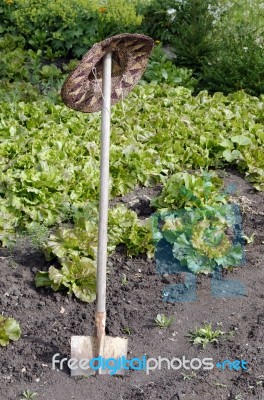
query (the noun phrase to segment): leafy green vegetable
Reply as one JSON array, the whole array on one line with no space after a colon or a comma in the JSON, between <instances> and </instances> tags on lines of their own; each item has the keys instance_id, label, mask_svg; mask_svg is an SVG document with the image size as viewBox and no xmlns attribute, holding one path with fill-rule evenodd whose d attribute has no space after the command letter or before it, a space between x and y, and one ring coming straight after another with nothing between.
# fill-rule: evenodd
<instances>
[{"instance_id":1,"label":"leafy green vegetable","mask_svg":"<svg viewBox=\"0 0 264 400\"><path fill-rule=\"evenodd\" d=\"M158 43L152 52L148 63L148 67L144 74L140 83L145 85L145 82L150 82L165 83L172 86L182 86L190 88L192 92L199 82L192 75L192 70L185 68L177 68L173 62L169 60L162 48L162 44Z\"/></svg>"},{"instance_id":2,"label":"leafy green vegetable","mask_svg":"<svg viewBox=\"0 0 264 400\"><path fill-rule=\"evenodd\" d=\"M224 254L230 249L231 245L230 241L224 232L225 226L219 221L215 221L203 220L199 221L193 229L192 238L192 244L195 249L203 254L209 258L209 259L213 259L219 256L219 254Z\"/></svg>"},{"instance_id":3,"label":"leafy green vegetable","mask_svg":"<svg viewBox=\"0 0 264 400\"><path fill-rule=\"evenodd\" d=\"M13 243L15 242L16 236L15 229L18 223L18 218L15 217L12 212L9 212L4 201L1 198L0 201L0 242L2 246L8 246Z\"/></svg>"},{"instance_id":4,"label":"leafy green vegetable","mask_svg":"<svg viewBox=\"0 0 264 400\"><path fill-rule=\"evenodd\" d=\"M77 256L81 257L84 256L88 256L92 259L95 259L97 246L97 226L90 226L85 230L76 226L72 228L59 227L56 232L51 234L48 239L47 243L44 247L44 252L47 260L51 260L55 256L61 261L67 260L70 257Z\"/></svg>"},{"instance_id":5,"label":"leafy green vegetable","mask_svg":"<svg viewBox=\"0 0 264 400\"><path fill-rule=\"evenodd\" d=\"M110 249L114 250L117 245L122 243L126 245L128 254L131 256L134 255L138 255L139 253L146 252L150 258L154 253L154 249L151 231L150 219L139 220L135 212L127 209L124 205L118 205L109 211L109 245Z\"/></svg>"},{"instance_id":6,"label":"leafy green vegetable","mask_svg":"<svg viewBox=\"0 0 264 400\"><path fill-rule=\"evenodd\" d=\"M49 272L42 271L38 271L35 276L35 283L36 287L47 287L52 285L53 283L53 282L49 277Z\"/></svg>"},{"instance_id":7,"label":"leafy green vegetable","mask_svg":"<svg viewBox=\"0 0 264 400\"><path fill-rule=\"evenodd\" d=\"M53 266L50 267L48 272L38 272L35 277L35 283L37 287L50 286L55 291L67 288L69 293L74 293L77 298L83 301L88 302L94 301L96 296L96 267L94 261L87 257L72 256L72 260L61 262L62 268L59 270Z\"/></svg>"},{"instance_id":8,"label":"leafy green vegetable","mask_svg":"<svg viewBox=\"0 0 264 400\"><path fill-rule=\"evenodd\" d=\"M189 207L202 207L205 205L211 205L225 203L227 196L219 191L223 186L223 181L213 172L208 173L204 172L201 174L197 173L192 175L186 172L180 172L171 176L167 181L162 191L161 195L157 198L152 200L151 204L157 208L162 209L179 209Z\"/></svg>"},{"instance_id":9,"label":"leafy green vegetable","mask_svg":"<svg viewBox=\"0 0 264 400\"><path fill-rule=\"evenodd\" d=\"M50 286L55 291L67 288L69 293L73 293L76 297L83 301L88 302L94 301L96 293L96 263L98 228L98 217L96 209L88 206L83 212L79 210L75 212L75 227L59 227L55 232L50 235L44 247L44 252L48 260L52 260L55 256L63 267L59 270L53 266L50 267L48 272L39 271L35 277L35 283L37 287ZM127 209L124 205L116 205L114 208L109 210L108 239L108 253L113 252L118 244L125 243L129 255L136 255L142 252L147 252L149 257L153 255L154 249L149 220L143 221L139 220L135 212Z\"/></svg>"},{"instance_id":10,"label":"leafy green vegetable","mask_svg":"<svg viewBox=\"0 0 264 400\"><path fill-rule=\"evenodd\" d=\"M218 206L210 206L188 210L182 210L164 213L160 215L163 225L160 233L162 237L172 244L172 254L182 267L186 267L196 274L201 273L207 274L213 272L217 266L221 266L225 268L241 264L243 253L241 243L232 244L226 233L227 228L233 226L235 218L234 213L230 205Z\"/></svg>"},{"instance_id":11,"label":"leafy green vegetable","mask_svg":"<svg viewBox=\"0 0 264 400\"><path fill-rule=\"evenodd\" d=\"M13 318L7 317L2 316L4 315L0 315L0 345L3 346L9 345L8 344L10 340L16 341L20 339L21 334L21 330L18 322Z\"/></svg>"}]
</instances>

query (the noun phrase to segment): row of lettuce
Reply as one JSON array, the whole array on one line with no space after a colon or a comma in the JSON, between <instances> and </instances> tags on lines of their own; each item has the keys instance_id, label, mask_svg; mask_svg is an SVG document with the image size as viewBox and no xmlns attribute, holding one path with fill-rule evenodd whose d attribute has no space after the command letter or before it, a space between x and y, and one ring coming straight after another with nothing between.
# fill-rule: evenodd
<instances>
[{"instance_id":1,"label":"row of lettuce","mask_svg":"<svg viewBox=\"0 0 264 400\"><path fill-rule=\"evenodd\" d=\"M253 97L241 91L227 96L217 93L211 96L205 90L194 97L190 89L154 83L137 86L122 104L114 105L112 112L112 122L110 172L110 191L112 199L132 191L136 185L150 186L162 183L164 187L160 197L152 201L152 206L160 213L173 209L183 210L184 214L171 215L163 214L164 232L160 233L160 227L153 228L153 217L141 220L135 212L119 204L111 209L109 217L109 254L122 242L131 256L144 252L153 257L160 235L173 245L175 259L194 273L210 273L218 266L233 267L242 262L242 246L238 243L234 246L226 236L226 229L233 224L231 209L225 206L229 197L222 193L223 182L212 173L201 173L196 176L183 171L197 169L207 170L231 165L239 169L253 184L257 190L264 190L263 149L264 134L263 125L264 97ZM8 245L25 231L30 234L33 242L45 250L47 259L57 258L63 268L51 266L48 272L38 272L36 279L37 286L51 285L54 290L65 288L85 302L94 300L96 279L97 220L99 177L99 147L100 113L84 114L74 111L44 95L39 95L36 101L2 101L0 115L1 140L0 145L1 181L0 192L0 239L3 245Z\"/></svg>"}]
</instances>

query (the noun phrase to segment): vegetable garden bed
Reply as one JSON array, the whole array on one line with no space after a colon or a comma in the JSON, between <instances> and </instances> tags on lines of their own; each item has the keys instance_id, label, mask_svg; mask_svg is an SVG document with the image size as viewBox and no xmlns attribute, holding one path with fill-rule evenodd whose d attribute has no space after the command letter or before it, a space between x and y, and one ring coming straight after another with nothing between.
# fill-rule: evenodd
<instances>
[{"instance_id":1,"label":"vegetable garden bed","mask_svg":"<svg viewBox=\"0 0 264 400\"><path fill-rule=\"evenodd\" d=\"M133 399L196 400L264 400L263 347L264 313L263 309L264 177L263 10L263 0L242 0L238 2L203 0L137 0L130 2L123 0L39 0L37 9L35 0L3 0L0 6L1 24L0 53L0 245L1 285L0 348L0 400L40 399L47 400L128 400ZM125 100L111 108L110 202L108 234L107 335L128 338L128 358L176 358L174 366L184 359L196 360L191 369L167 369L165 360L160 370L142 371L130 370L123 376L70 377L69 367L52 369L52 357L59 353L58 359L70 357L71 335L93 335L96 287L96 263L99 187L100 114L81 114L64 106L61 99L61 87L66 77L93 44L115 34L125 32L143 32L151 36L156 44L142 79ZM213 358L214 367L210 370L196 368L198 359ZM163 53L164 46L171 48L169 58Z\"/></svg>"},{"instance_id":2,"label":"vegetable garden bed","mask_svg":"<svg viewBox=\"0 0 264 400\"><path fill-rule=\"evenodd\" d=\"M210 291L210 276L197 276L197 301L168 303L162 301L162 291L166 285L182 282L183 276L176 274L157 274L154 258L149 260L146 256L126 257L121 245L109 259L107 333L113 336L118 335L129 339L129 358L146 356L151 357L185 358L210 357L215 361L243 359L248 363L248 371L222 371L216 368L210 371L196 370L167 370L164 366L161 370L151 371L148 376L144 371L128 371L125 376L114 376L82 378L71 378L67 366L61 371L52 369L51 361L54 354L60 353L60 358L70 357L70 335L90 335L93 331L94 303L84 303L61 292L56 292L46 288L36 288L34 284L35 273L40 270L47 270L50 264L39 251L35 250L30 241L25 238L18 241L13 250L1 248L1 309L5 315L12 315L20 322L22 333L20 340L0 349L1 359L1 399L10 400L20 399L22 391L29 390L38 393L38 399L96 400L100 399L187 399L251 399L262 400L264 387L263 364L263 327L264 323L263 302L263 283L264 200L262 194L258 192L235 171L223 172L225 185L236 185L234 200L241 206L244 233L249 237L255 232L254 243L245 244L246 264L224 273L224 279L237 279L246 286L246 295L240 298L226 299L214 298ZM211 322L214 327L231 334L219 339L218 343L209 344L204 348L192 344L186 334L206 321ZM152 213L147 198L156 196L158 189L138 189L118 200L135 209L141 219ZM154 321L158 313L174 317L172 325L165 329L158 327Z\"/></svg>"}]
</instances>

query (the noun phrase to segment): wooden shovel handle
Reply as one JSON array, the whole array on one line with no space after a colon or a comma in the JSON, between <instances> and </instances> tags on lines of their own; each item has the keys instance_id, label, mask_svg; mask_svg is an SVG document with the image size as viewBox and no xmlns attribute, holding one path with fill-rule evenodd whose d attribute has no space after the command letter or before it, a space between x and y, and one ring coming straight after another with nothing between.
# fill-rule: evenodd
<instances>
[{"instance_id":1,"label":"wooden shovel handle","mask_svg":"<svg viewBox=\"0 0 264 400\"><path fill-rule=\"evenodd\" d=\"M96 328L96 354L97 352L96 357L102 356L103 358L104 356L104 343L105 333L106 313L104 312L96 312L95 316Z\"/></svg>"},{"instance_id":2,"label":"wooden shovel handle","mask_svg":"<svg viewBox=\"0 0 264 400\"><path fill-rule=\"evenodd\" d=\"M103 97L102 110L101 138L100 165L100 188L99 211L99 228L98 239L97 262L97 284L96 309L97 313L104 313L106 310L106 274L107 252L107 237L108 215L109 180L109 164L110 142L110 117L111 95L111 75L112 55L110 53L105 55L103 62L103 67L102 96Z\"/></svg>"},{"instance_id":3,"label":"wooden shovel handle","mask_svg":"<svg viewBox=\"0 0 264 400\"><path fill-rule=\"evenodd\" d=\"M99 339L100 338L105 336L105 331L106 317L106 313L104 312L96 312L95 316L96 330L96 335Z\"/></svg>"}]
</instances>

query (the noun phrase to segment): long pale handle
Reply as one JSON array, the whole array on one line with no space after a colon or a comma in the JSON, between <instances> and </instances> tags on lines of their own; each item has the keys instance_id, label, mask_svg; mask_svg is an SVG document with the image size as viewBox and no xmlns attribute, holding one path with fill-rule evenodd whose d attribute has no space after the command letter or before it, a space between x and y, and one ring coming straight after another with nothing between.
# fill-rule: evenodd
<instances>
[{"instance_id":1,"label":"long pale handle","mask_svg":"<svg viewBox=\"0 0 264 400\"><path fill-rule=\"evenodd\" d=\"M96 304L97 320L98 325L97 334L102 334L105 326L106 298L106 274L107 252L107 238L108 216L109 179L109 163L110 141L110 118L111 96L111 74L112 54L110 53L105 55L103 62L103 73L102 90L103 94L102 105L101 140L100 165L100 189L99 212L99 229L98 240L97 263L97 300Z\"/></svg>"}]
</instances>

